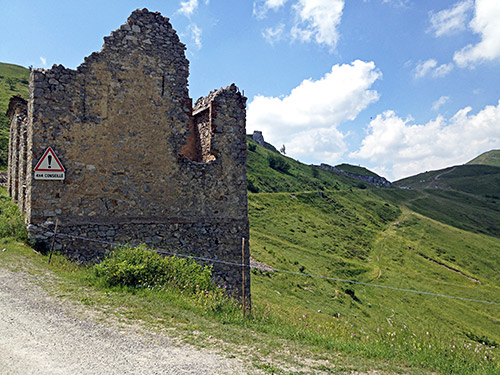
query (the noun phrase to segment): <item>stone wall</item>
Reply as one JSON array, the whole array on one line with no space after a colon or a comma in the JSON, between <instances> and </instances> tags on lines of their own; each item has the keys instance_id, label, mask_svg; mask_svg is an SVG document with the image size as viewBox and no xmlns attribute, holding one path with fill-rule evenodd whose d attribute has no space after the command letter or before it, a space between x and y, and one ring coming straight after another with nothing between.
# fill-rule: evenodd
<instances>
[{"instance_id":1,"label":"stone wall","mask_svg":"<svg viewBox=\"0 0 500 375\"><path fill-rule=\"evenodd\" d=\"M9 192L19 203L19 185L25 185L23 205L30 237L42 243L52 240L51 231L57 219L60 236L56 237L56 248L67 253L69 257L86 263L101 259L109 247L105 242L145 243L150 246L176 252L241 264L242 258L241 240L249 235L246 193L246 141L245 137L246 99L234 85L212 92L206 97L198 100L194 110L188 92L188 62L184 53L185 48L166 17L144 10L134 11L125 24L105 38L101 51L90 55L75 71L56 64L50 70L36 69L31 71L27 119L22 120L21 106L11 101L10 115L11 119L11 149L12 166L9 170ZM47 147L51 147L67 171L64 181L37 180L33 178L34 169ZM237 292L241 292L241 267L214 263L217 282L224 283ZM26 138L19 135L19 121L26 124ZM244 253L245 263L249 263L249 251L246 245ZM20 147L25 147L27 154L20 153Z\"/></svg>"},{"instance_id":2,"label":"stone wall","mask_svg":"<svg viewBox=\"0 0 500 375\"><path fill-rule=\"evenodd\" d=\"M26 147L27 127L27 102L21 96L15 96L10 99L7 115L11 118L10 125L9 150L8 165L8 180L7 182L8 192L15 202L18 203L22 212L24 211L25 191L26 187L25 183L26 165L26 155L27 151Z\"/></svg>"}]
</instances>

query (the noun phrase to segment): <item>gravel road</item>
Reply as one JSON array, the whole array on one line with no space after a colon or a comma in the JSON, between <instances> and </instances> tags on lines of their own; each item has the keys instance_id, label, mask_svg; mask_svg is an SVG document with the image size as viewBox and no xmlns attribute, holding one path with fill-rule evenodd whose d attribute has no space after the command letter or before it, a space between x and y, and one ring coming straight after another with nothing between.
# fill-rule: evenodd
<instances>
[{"instance_id":1,"label":"gravel road","mask_svg":"<svg viewBox=\"0 0 500 375\"><path fill-rule=\"evenodd\" d=\"M105 374L244 374L252 372L239 360L226 358L212 351L199 350L190 346L175 344L166 335L155 333L138 333L130 328L124 328L108 323L99 323L89 318L82 319L80 315L73 312L74 307L48 295L42 288L29 281L28 275L21 272L13 272L0 268L0 375L10 375Z\"/></svg>"}]
</instances>

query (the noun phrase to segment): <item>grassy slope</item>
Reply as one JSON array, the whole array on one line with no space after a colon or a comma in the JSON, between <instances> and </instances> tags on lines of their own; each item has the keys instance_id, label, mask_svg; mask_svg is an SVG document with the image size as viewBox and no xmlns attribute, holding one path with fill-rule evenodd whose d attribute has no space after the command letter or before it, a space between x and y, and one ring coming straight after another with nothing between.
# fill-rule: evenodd
<instances>
[{"instance_id":1,"label":"grassy slope","mask_svg":"<svg viewBox=\"0 0 500 375\"><path fill-rule=\"evenodd\" d=\"M249 199L252 256L258 260L279 269L320 275L471 298L500 301L500 277L497 271L500 267L500 241L492 237L472 233L454 228L405 210L399 218L393 206L388 207L367 191L327 192L330 202L312 193L299 193L294 199L288 194L252 194ZM371 334L380 326L387 328L386 318L391 317L394 324L404 324L419 332L431 330L452 336L456 339L465 339L464 333L471 332L478 337L484 336L500 344L499 318L498 307L411 294L295 275L277 274L270 276L256 272L252 280L254 302L272 304L273 308L297 320L304 315L310 315L310 319L327 322L339 314L353 325L353 333L362 329ZM447 269L443 265L459 270L461 274ZM481 284L470 280L467 276L480 280ZM390 218L396 219L392 224L386 224Z\"/></svg>"},{"instance_id":2,"label":"grassy slope","mask_svg":"<svg viewBox=\"0 0 500 375\"><path fill-rule=\"evenodd\" d=\"M491 150L480 155L467 163L469 165L476 164L493 166L500 167L500 150Z\"/></svg>"},{"instance_id":3,"label":"grassy slope","mask_svg":"<svg viewBox=\"0 0 500 375\"><path fill-rule=\"evenodd\" d=\"M247 175L249 186L253 186L255 192L287 192L310 191L321 191L327 189L339 189L349 187L359 183L359 180L354 179L344 176L340 176L311 165L305 165L293 159L258 145L252 140L251 136L247 136L247 143L253 147L257 147L252 151L248 150ZM268 159L271 155L282 159L290 165L290 169L285 173L270 168Z\"/></svg>"},{"instance_id":4,"label":"grassy slope","mask_svg":"<svg viewBox=\"0 0 500 375\"><path fill-rule=\"evenodd\" d=\"M411 186L413 190L403 190L395 189L378 191L379 195L392 202L405 204L409 208L429 217L468 231L488 234L500 238L500 167L480 165L464 165L446 168L442 170L426 172L394 182L395 186Z\"/></svg>"},{"instance_id":5,"label":"grassy slope","mask_svg":"<svg viewBox=\"0 0 500 375\"><path fill-rule=\"evenodd\" d=\"M336 168L343 170L343 171L351 173L356 175L363 176L380 177L380 176L373 172L363 167L351 165L349 164L344 163L336 166Z\"/></svg>"},{"instance_id":6,"label":"grassy slope","mask_svg":"<svg viewBox=\"0 0 500 375\"><path fill-rule=\"evenodd\" d=\"M9 130L8 119L5 114L7 110L9 101L11 96L19 94L26 98L28 97L28 90L29 70L20 66L10 64L0 63L0 169L6 169L8 148L8 138Z\"/></svg>"},{"instance_id":7,"label":"grassy slope","mask_svg":"<svg viewBox=\"0 0 500 375\"><path fill-rule=\"evenodd\" d=\"M418 295L290 274L253 272L253 318L242 321L240 310L230 307L212 309L209 296L194 299L168 291L144 289L108 288L96 279L92 269L72 264L55 254L49 267L45 257L6 237L23 238L23 222L5 194L5 188L0 188L0 223L9 223L0 229L0 267L28 271L54 295L78 302L112 319L169 331L198 345L222 348L229 353L247 353L245 359L270 374L341 374L366 373L422 375L430 373L459 374L496 374L500 368L494 361L484 361L485 354L498 357L500 353L476 342L494 343L498 321L498 307ZM286 193L252 194L252 251L268 255L267 261L285 269L314 272L403 287L414 287L458 293L463 297L494 298L498 295L498 264L488 257L489 251L498 249L498 242L490 237L470 234L424 219L417 215L388 206L367 190L327 192L323 197L315 193L297 193L294 198ZM305 231L314 230L317 235L288 236L288 232L276 229L284 219L290 230L310 222ZM461 275L429 261L430 257L460 267ZM471 265L479 265L473 276L484 275L480 285L462 275L470 270ZM455 251L463 243L474 246L475 256L471 258ZM328 248L331 242L346 245L340 255ZM456 239L447 247L431 247L450 238ZM257 236L266 234L276 238L264 238L261 253L257 248L261 239ZM336 230L343 240L322 231L327 229ZM357 239L350 236L363 227L367 233L356 233ZM397 216L398 220L389 226L386 221ZM350 259L349 264L344 264L338 259ZM272 205L269 210L262 209L266 204ZM268 233L257 230L262 225ZM345 225L354 227L346 232Z\"/></svg>"},{"instance_id":8,"label":"grassy slope","mask_svg":"<svg viewBox=\"0 0 500 375\"><path fill-rule=\"evenodd\" d=\"M500 239L456 228L408 210L402 203L412 199L414 206L433 213L443 211L443 207L427 207L420 191L395 189L358 189L349 184L349 180L336 181L333 190L297 192L298 188L292 181L294 175L300 176L296 183L302 185L301 179L309 166L294 165L294 170L284 176L266 166L265 151L258 147L250 160L249 179L257 179L262 186L272 186L285 180L293 192L249 194L249 211L251 227L251 252L256 259L278 269L307 273L448 295L500 302L500 258ZM282 314L298 321L304 317L323 325L332 320L345 320L353 332L364 331L371 335L380 328L391 328L388 319L395 325L406 325L418 333L431 331L448 338L450 342L482 337L491 342L500 343L499 314L498 306L420 295L301 276L278 273L271 275L255 271L252 281L254 303L267 303ZM476 232L482 226L495 225L499 212L497 204L468 193L454 192L457 196L436 196L436 201L447 205L454 203L456 212L463 210L474 219L485 216L483 220L468 228ZM260 165L258 175L254 174L252 163ZM312 186L306 186L310 191L318 182L310 176ZM457 224L444 214L442 221Z\"/></svg>"},{"instance_id":9,"label":"grassy slope","mask_svg":"<svg viewBox=\"0 0 500 375\"><path fill-rule=\"evenodd\" d=\"M419 189L435 189L454 190L472 194L486 196L498 193L499 189L498 186L500 182L500 167L484 165L462 165L418 174L395 182L395 186L408 186Z\"/></svg>"}]
</instances>

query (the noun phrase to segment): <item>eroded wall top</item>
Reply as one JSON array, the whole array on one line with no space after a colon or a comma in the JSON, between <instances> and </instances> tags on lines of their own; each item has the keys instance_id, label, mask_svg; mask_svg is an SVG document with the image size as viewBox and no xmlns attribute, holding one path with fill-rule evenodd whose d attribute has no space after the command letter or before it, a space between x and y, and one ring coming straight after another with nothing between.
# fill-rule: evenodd
<instances>
[{"instance_id":1,"label":"eroded wall top","mask_svg":"<svg viewBox=\"0 0 500 375\"><path fill-rule=\"evenodd\" d=\"M30 201L27 212L30 221L37 222L54 215L66 222L77 222L83 220L108 221L112 218L123 217L144 219L163 217L171 218L209 216L246 216L246 196L241 191L245 186L244 147L245 101L237 89L231 86L208 100L214 103L212 115L211 143L218 154L216 160L204 163L201 157L200 135L193 121L191 100L188 95L188 62L184 53L185 48L167 18L144 9L133 12L125 24L105 38L102 50L92 54L75 71L59 65L49 70L33 69L31 78L29 108L30 127L28 139L31 157L27 164L32 170L47 147L52 147L66 169L66 179L62 182L32 180L33 171L28 171Z\"/></svg>"}]
</instances>

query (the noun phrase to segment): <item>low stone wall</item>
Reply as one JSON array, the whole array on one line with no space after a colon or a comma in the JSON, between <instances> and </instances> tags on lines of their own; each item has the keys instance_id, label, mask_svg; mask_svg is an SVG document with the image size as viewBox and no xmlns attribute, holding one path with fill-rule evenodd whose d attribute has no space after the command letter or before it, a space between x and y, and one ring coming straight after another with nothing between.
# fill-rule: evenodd
<instances>
[{"instance_id":1,"label":"low stone wall","mask_svg":"<svg viewBox=\"0 0 500 375\"><path fill-rule=\"evenodd\" d=\"M71 259L80 263L93 263L102 260L107 251L111 250L114 244L121 244L133 246L145 244L148 248L162 250L168 253L194 257L197 262L214 265L215 281L220 285L225 285L233 289L241 289L233 283L241 278L242 248L241 233L248 233L248 222L244 219L240 221L231 220L223 221L210 218L200 218L195 222L186 222L179 218L158 218L147 220L143 218L130 218L126 221L107 218L101 218L92 224L84 222L71 224L66 222L59 222L56 230L54 220L49 220L42 224L28 226L31 238L41 244L50 245L55 238L54 249L63 252ZM248 258L244 263L249 264ZM206 263L201 259L207 259ZM236 265L226 264L235 263Z\"/></svg>"}]
</instances>

